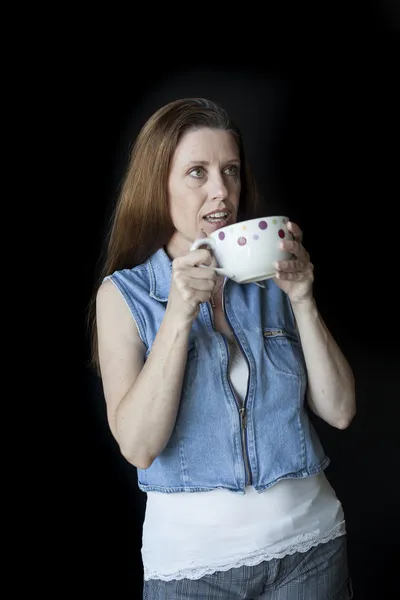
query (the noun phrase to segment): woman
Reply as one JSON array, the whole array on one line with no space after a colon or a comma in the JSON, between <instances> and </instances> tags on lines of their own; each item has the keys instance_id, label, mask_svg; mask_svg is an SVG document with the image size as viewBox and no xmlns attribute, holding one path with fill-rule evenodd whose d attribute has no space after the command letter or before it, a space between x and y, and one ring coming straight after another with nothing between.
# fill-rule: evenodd
<instances>
[{"instance_id":1,"label":"woman","mask_svg":"<svg viewBox=\"0 0 400 600\"><path fill-rule=\"evenodd\" d=\"M139 488L148 494L143 532L144 599L203 599L342 599L351 597L346 552L346 534L343 510L323 471L330 462L307 415L306 405L335 428L347 428L355 413L355 389L352 371L319 314L313 294L313 267L298 224L288 223L294 240L281 242L294 259L276 265L276 277L265 282L265 287L253 284L240 285L217 276L213 268L215 261L208 249L189 250L194 240L228 224L258 216L257 191L246 159L240 132L221 107L205 99L182 99L161 108L145 124L136 141L111 228L106 264L94 300L96 310L93 320L93 356L102 379L110 427L124 457L137 468Z\"/></svg>"}]
</instances>

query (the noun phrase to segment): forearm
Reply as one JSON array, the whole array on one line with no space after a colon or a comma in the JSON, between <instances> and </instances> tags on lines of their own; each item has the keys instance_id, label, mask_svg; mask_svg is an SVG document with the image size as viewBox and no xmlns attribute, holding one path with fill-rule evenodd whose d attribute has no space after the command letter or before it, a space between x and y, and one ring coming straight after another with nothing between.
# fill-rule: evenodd
<instances>
[{"instance_id":1,"label":"forearm","mask_svg":"<svg viewBox=\"0 0 400 600\"><path fill-rule=\"evenodd\" d=\"M155 459L165 447L169 440L175 424L180 398L183 378L186 365L190 327L189 323L180 324L172 317L166 313L146 362L141 372L132 387L124 397L119 405L116 416L116 424L118 440L122 451L127 460L140 468L148 468Z\"/></svg>"},{"instance_id":2,"label":"forearm","mask_svg":"<svg viewBox=\"0 0 400 600\"><path fill-rule=\"evenodd\" d=\"M303 349L308 375L308 401L311 409L320 417L330 424L341 429L347 427L355 415L356 410L354 377L350 366L328 329L319 313L314 299L310 299L297 304L292 304Z\"/></svg>"}]
</instances>

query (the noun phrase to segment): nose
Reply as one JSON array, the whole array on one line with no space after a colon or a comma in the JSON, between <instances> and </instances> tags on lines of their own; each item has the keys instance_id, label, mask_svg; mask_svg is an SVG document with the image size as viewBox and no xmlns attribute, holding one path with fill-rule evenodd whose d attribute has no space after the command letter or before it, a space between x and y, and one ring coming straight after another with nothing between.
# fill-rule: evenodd
<instances>
[{"instance_id":1,"label":"nose","mask_svg":"<svg viewBox=\"0 0 400 600\"><path fill-rule=\"evenodd\" d=\"M224 180L221 174L216 174L210 179L210 183L209 194L212 200L218 200L225 199L228 194L228 190Z\"/></svg>"}]
</instances>

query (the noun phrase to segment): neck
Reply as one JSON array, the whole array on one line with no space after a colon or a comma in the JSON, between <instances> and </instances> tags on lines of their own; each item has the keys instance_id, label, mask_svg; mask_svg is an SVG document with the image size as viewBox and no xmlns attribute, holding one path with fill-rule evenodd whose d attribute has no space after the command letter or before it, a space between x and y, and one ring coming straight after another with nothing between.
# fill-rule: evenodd
<instances>
[{"instance_id":1,"label":"neck","mask_svg":"<svg viewBox=\"0 0 400 600\"><path fill-rule=\"evenodd\" d=\"M175 232L170 239L166 246L165 245L165 250L172 261L173 260L179 257L184 256L189 253L191 246L193 242L185 238L177 232Z\"/></svg>"}]
</instances>

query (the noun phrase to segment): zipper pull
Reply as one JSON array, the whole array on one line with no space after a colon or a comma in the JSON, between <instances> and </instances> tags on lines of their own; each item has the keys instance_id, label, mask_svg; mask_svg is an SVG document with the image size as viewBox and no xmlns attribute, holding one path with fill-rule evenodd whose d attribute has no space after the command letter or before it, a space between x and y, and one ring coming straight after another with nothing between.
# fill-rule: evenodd
<instances>
[{"instance_id":1,"label":"zipper pull","mask_svg":"<svg viewBox=\"0 0 400 600\"><path fill-rule=\"evenodd\" d=\"M241 421L241 425L243 429L245 429L247 425L246 407L243 407L241 408L240 409Z\"/></svg>"}]
</instances>

